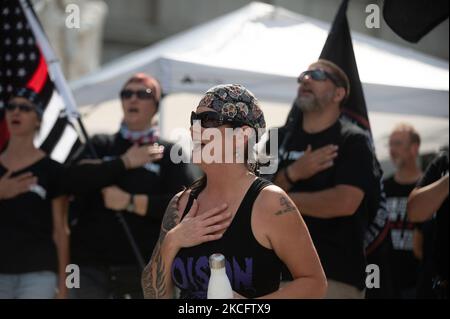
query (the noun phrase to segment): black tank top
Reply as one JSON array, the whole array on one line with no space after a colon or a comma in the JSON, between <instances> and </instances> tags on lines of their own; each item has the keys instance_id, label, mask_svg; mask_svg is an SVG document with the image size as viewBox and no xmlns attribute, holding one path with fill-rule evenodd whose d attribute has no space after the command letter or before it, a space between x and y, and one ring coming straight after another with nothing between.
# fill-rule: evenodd
<instances>
[{"instance_id":1,"label":"black tank top","mask_svg":"<svg viewBox=\"0 0 450 319\"><path fill-rule=\"evenodd\" d=\"M252 184L242 201L231 224L221 239L192 247L180 249L173 262L171 272L174 283L180 290L180 299L206 299L210 274L209 261L209 256L215 253L222 253L226 259L226 272L234 291L248 298L255 298L276 291L279 287L282 262L273 251L260 245L254 236L251 226L251 214L254 203L260 192L272 183L258 177ZM192 192L182 218L187 214L200 190L196 195Z\"/></svg>"}]
</instances>

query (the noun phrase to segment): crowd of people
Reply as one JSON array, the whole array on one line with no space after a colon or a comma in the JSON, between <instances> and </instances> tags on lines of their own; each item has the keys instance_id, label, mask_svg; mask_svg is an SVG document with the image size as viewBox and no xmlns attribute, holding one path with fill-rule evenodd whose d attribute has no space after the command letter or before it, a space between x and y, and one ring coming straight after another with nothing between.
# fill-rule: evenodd
<instances>
[{"instance_id":1,"label":"crowd of people","mask_svg":"<svg viewBox=\"0 0 450 319\"><path fill-rule=\"evenodd\" d=\"M43 106L38 95L28 88L20 88L12 94L5 108L10 140L0 154L0 298L206 298L210 271L208 257L217 252L225 254L227 274L237 298L327 298L331 299L422 298L448 298L448 151L441 152L423 173L419 165L420 135L410 124L399 124L389 137L389 150L396 172L383 180L388 212L386 231L375 251L369 254L365 249L364 240L368 225L379 204L376 159L368 133L342 116L342 107L351 92L349 79L341 68L328 60L318 60L299 76L294 121L276 130L277 146L278 166L275 175L259 175L258 165L249 154L259 139L258 131L267 127L258 99L246 88L237 84L218 85L207 91L191 114L191 133L202 138L193 143L193 156L206 150L212 142L226 148L227 128L236 132L231 149L234 161L227 161L225 152L215 154L218 161L193 164L174 163L170 156L173 145L161 138L154 120L162 95L161 84L154 78L140 72L125 82L120 95L124 117L119 131L113 135L97 135L73 157L70 164L60 165L32 144L42 120ZM80 288L68 289L65 282L67 264L77 264L80 269ZM368 263L379 265L381 275L379 287L370 289L366 286L366 267ZM213 129L221 133L219 141L206 138L204 132ZM244 155L238 144L244 145Z\"/></svg>"}]
</instances>

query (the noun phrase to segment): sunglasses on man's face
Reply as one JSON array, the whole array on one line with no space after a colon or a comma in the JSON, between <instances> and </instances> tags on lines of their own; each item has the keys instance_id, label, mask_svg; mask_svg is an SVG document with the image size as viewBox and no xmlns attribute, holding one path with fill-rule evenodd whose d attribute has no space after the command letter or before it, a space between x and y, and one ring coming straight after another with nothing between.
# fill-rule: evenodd
<instances>
[{"instance_id":1,"label":"sunglasses on man's face","mask_svg":"<svg viewBox=\"0 0 450 319\"><path fill-rule=\"evenodd\" d=\"M9 112L13 112L14 110L18 109L22 112L26 112L27 113L31 112L35 110L35 107L27 104L8 103L8 104L5 105L5 110Z\"/></svg>"},{"instance_id":2,"label":"sunglasses on man's face","mask_svg":"<svg viewBox=\"0 0 450 319\"><path fill-rule=\"evenodd\" d=\"M137 95L135 96L139 99L145 100L154 99L154 97L151 89L144 89L135 91L127 89L125 89L121 91L120 94L121 99L125 100L126 99L131 99L133 95Z\"/></svg>"},{"instance_id":3,"label":"sunglasses on man's face","mask_svg":"<svg viewBox=\"0 0 450 319\"><path fill-rule=\"evenodd\" d=\"M308 70L301 73L297 80L297 81L300 85L304 80L306 76L316 81L325 81L328 79L332 81L335 85L339 87L343 87L343 86L340 80L334 75L321 69L315 69L313 70Z\"/></svg>"},{"instance_id":4,"label":"sunglasses on man's face","mask_svg":"<svg viewBox=\"0 0 450 319\"><path fill-rule=\"evenodd\" d=\"M195 121L200 121L201 127L206 128L216 128L223 125L228 124L234 127L239 127L247 124L240 121L230 118L226 117L216 112L206 112L198 113L192 112L191 114L190 123L192 127Z\"/></svg>"}]
</instances>

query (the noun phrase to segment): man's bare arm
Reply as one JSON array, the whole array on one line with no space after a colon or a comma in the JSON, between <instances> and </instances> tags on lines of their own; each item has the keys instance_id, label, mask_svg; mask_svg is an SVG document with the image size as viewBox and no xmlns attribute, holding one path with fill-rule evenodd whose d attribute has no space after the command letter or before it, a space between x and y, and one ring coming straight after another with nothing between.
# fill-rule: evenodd
<instances>
[{"instance_id":1,"label":"man's bare arm","mask_svg":"<svg viewBox=\"0 0 450 319\"><path fill-rule=\"evenodd\" d=\"M419 188L415 188L409 196L407 210L409 220L413 222L423 222L431 218L436 211L437 211L449 194L449 176L447 175L437 181L429 185Z\"/></svg>"},{"instance_id":2,"label":"man's bare arm","mask_svg":"<svg viewBox=\"0 0 450 319\"><path fill-rule=\"evenodd\" d=\"M360 189L356 187L348 185L338 185L334 187L321 191L305 193L307 192L294 192L288 194L300 210L302 215L320 218L332 218L350 216L355 213L364 197L364 192Z\"/></svg>"}]
</instances>

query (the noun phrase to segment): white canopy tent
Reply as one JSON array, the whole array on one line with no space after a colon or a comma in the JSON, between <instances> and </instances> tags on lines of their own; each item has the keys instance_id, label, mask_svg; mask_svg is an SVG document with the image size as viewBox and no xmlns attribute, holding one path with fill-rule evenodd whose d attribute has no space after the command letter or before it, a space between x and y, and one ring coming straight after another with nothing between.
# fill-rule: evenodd
<instances>
[{"instance_id":1,"label":"white canopy tent","mask_svg":"<svg viewBox=\"0 0 450 319\"><path fill-rule=\"evenodd\" d=\"M95 108L99 121L103 121L108 113L114 112L108 101L116 100L117 94L126 79L135 72L147 72L159 78L166 94L183 92L201 94L211 86L222 83L240 83L250 89L265 104L272 104L280 107L279 119L268 119L269 125L278 125L284 122L288 110L296 94L296 76L320 55L331 25L278 7L255 2L229 14L169 38L154 45L121 58L99 71L71 84L79 106L103 104L103 111ZM443 144L448 145L449 83L447 62L393 44L352 32L354 48L359 71L363 84L379 158L386 158L384 141L393 125L400 120L412 122L424 136L423 151L433 151ZM198 95L185 99L162 103L160 123L167 138L174 118L186 113L186 122L190 111L198 101ZM179 106L180 101L188 103L187 108ZM94 126L94 116L88 120Z\"/></svg>"}]
</instances>

